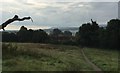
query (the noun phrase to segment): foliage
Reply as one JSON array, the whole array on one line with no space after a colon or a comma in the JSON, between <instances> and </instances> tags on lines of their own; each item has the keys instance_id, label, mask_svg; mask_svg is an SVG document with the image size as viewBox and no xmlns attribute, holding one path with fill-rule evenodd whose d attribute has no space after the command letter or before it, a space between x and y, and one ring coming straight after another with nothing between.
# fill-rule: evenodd
<instances>
[{"instance_id":1,"label":"foliage","mask_svg":"<svg viewBox=\"0 0 120 73\"><path fill-rule=\"evenodd\" d=\"M2 33L2 41L5 42L12 42L10 41L15 42L17 39L18 41L18 39L15 33L3 32Z\"/></svg>"},{"instance_id":2,"label":"foliage","mask_svg":"<svg viewBox=\"0 0 120 73\"><path fill-rule=\"evenodd\" d=\"M58 44L71 45L75 45L75 42L72 35L72 32L68 31L66 31L62 32L61 30L57 28L58 29L52 29L54 30L50 33L49 37L50 35L50 42L48 42L54 44Z\"/></svg>"},{"instance_id":3,"label":"foliage","mask_svg":"<svg viewBox=\"0 0 120 73\"><path fill-rule=\"evenodd\" d=\"M89 23L86 23L88 24L84 24L79 28L79 32L77 34L79 35L78 40L79 43L83 46L97 46L98 44L98 31L99 27L97 23L91 23L93 24Z\"/></svg>"},{"instance_id":4,"label":"foliage","mask_svg":"<svg viewBox=\"0 0 120 73\"><path fill-rule=\"evenodd\" d=\"M108 40L108 44L109 48L120 48L119 44L120 42L120 20L118 19L113 19L109 21L107 27L106 28L107 34L108 38L107 36Z\"/></svg>"},{"instance_id":5,"label":"foliage","mask_svg":"<svg viewBox=\"0 0 120 73\"><path fill-rule=\"evenodd\" d=\"M52 33L49 35L58 36L62 34L64 33L59 29L57 28L55 29L53 29Z\"/></svg>"},{"instance_id":6,"label":"foliage","mask_svg":"<svg viewBox=\"0 0 120 73\"><path fill-rule=\"evenodd\" d=\"M64 31L64 35L67 36L72 36L72 32L68 31Z\"/></svg>"},{"instance_id":7,"label":"foliage","mask_svg":"<svg viewBox=\"0 0 120 73\"><path fill-rule=\"evenodd\" d=\"M107 27L106 28L104 27L99 27L97 23L92 21L92 23L82 24L84 25L80 26L79 30L76 34L77 39L78 43L82 45L82 46L95 47L109 48L116 49L120 48L119 43L120 43L119 39L120 41L120 27L119 23L120 25L120 20L118 19L114 19L110 20L107 24Z\"/></svg>"},{"instance_id":8,"label":"foliage","mask_svg":"<svg viewBox=\"0 0 120 73\"><path fill-rule=\"evenodd\" d=\"M39 30L35 30L29 29L29 31L26 27L22 26L21 28L16 34L14 33L3 32L2 35L2 41L5 42L24 42L22 43L26 42L30 42L41 43L47 42L49 38L48 34L44 31L40 29Z\"/></svg>"},{"instance_id":9,"label":"foliage","mask_svg":"<svg viewBox=\"0 0 120 73\"><path fill-rule=\"evenodd\" d=\"M40 29L39 30L35 30L29 29L29 31L26 27L22 26L20 30L16 33L18 34L15 33L3 32L2 35L3 38L2 39L3 42L22 42L26 43L24 42L40 43L46 43L59 44L76 45L86 46L91 47L104 48L119 49L120 47L119 45L120 41L119 42L120 38L120 20L118 19L112 19L109 21L108 22L106 27L99 27L97 22L92 20L91 18L91 22L93 23L89 23L81 24L83 25L79 27L79 31L76 34L76 36L72 36L72 33L70 31L66 31L62 32L61 30L57 28L58 29L53 29L53 31L48 35L45 31Z\"/></svg>"}]
</instances>

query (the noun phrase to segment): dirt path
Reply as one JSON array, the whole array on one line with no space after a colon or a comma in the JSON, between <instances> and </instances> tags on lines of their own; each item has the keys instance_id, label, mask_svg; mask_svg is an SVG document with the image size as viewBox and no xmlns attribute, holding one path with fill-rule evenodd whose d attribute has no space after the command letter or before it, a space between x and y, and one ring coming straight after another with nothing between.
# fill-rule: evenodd
<instances>
[{"instance_id":1,"label":"dirt path","mask_svg":"<svg viewBox=\"0 0 120 73\"><path fill-rule=\"evenodd\" d=\"M103 71L99 68L88 59L83 50L83 48L81 51L83 56L87 63L93 67L94 71Z\"/></svg>"}]
</instances>

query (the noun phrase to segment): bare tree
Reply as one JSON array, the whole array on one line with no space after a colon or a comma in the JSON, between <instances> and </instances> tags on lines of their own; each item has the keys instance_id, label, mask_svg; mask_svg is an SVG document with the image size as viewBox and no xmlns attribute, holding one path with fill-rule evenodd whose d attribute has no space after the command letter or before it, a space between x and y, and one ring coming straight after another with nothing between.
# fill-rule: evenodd
<instances>
[{"instance_id":1,"label":"bare tree","mask_svg":"<svg viewBox=\"0 0 120 73\"><path fill-rule=\"evenodd\" d=\"M0 24L0 29L6 30L4 28L9 24L15 21L19 21L30 20L30 18L33 23L33 21L31 17L27 17L19 18L18 15L16 15L11 19L9 19L1 25Z\"/></svg>"}]
</instances>

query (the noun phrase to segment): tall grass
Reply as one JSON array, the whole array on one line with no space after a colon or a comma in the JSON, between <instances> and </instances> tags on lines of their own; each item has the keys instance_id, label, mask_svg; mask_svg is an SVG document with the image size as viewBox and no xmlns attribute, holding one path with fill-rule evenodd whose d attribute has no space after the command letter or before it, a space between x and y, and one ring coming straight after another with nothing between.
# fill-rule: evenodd
<instances>
[{"instance_id":1,"label":"tall grass","mask_svg":"<svg viewBox=\"0 0 120 73\"><path fill-rule=\"evenodd\" d=\"M3 42L2 47L2 58L5 59L11 58L11 56L15 56L19 54L15 51L17 51L17 45L13 44L15 45L9 43L5 44Z\"/></svg>"},{"instance_id":2,"label":"tall grass","mask_svg":"<svg viewBox=\"0 0 120 73\"><path fill-rule=\"evenodd\" d=\"M81 53L81 51L78 47L74 46L57 45L43 44L23 43L25 44L19 43L14 43L12 44L3 44L3 71L85 71L94 70L88 65L86 65L86 62L85 62L83 57Z\"/></svg>"}]
</instances>

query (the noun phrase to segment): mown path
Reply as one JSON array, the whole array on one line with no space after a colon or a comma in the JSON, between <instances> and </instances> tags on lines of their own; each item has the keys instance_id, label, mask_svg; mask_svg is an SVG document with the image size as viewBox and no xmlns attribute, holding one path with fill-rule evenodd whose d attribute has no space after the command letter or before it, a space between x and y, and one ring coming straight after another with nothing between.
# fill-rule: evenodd
<instances>
[{"instance_id":1,"label":"mown path","mask_svg":"<svg viewBox=\"0 0 120 73\"><path fill-rule=\"evenodd\" d=\"M102 71L102 70L89 60L85 54L82 48L81 50L82 54L87 63L93 67L94 71Z\"/></svg>"}]
</instances>

